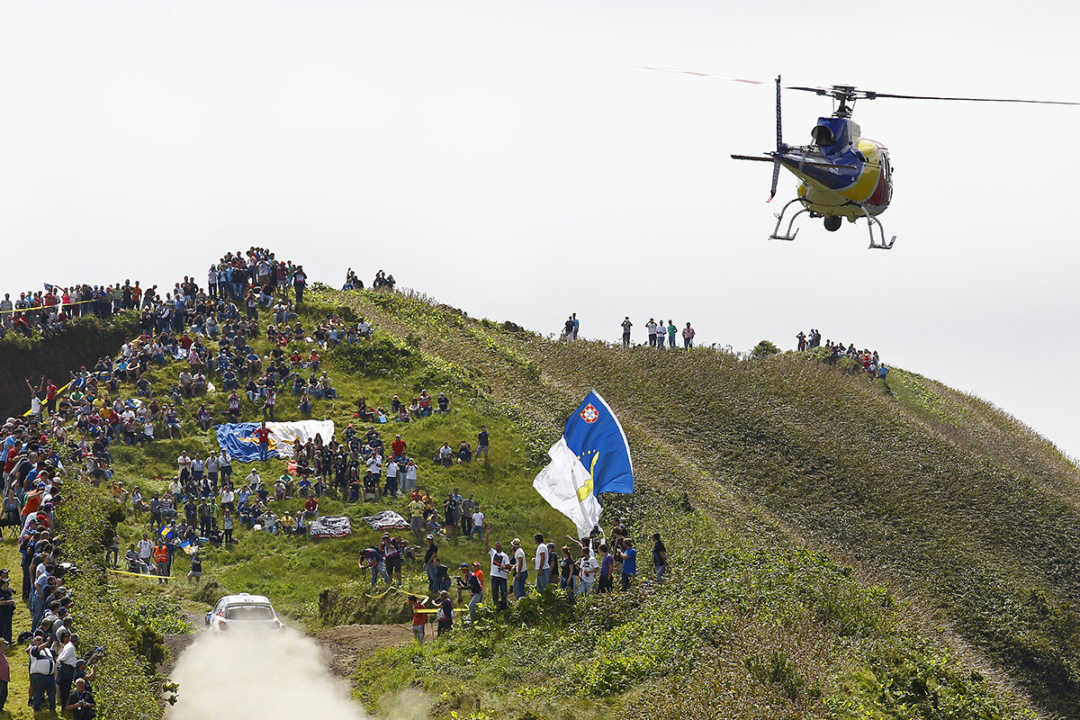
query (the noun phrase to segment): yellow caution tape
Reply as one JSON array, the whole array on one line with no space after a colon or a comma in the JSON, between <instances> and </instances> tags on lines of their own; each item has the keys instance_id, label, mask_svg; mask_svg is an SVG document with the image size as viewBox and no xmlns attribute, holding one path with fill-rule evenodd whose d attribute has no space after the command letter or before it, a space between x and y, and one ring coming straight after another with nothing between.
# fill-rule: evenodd
<instances>
[{"instance_id":1,"label":"yellow caution tape","mask_svg":"<svg viewBox=\"0 0 1080 720\"><path fill-rule=\"evenodd\" d=\"M7 310L0 311L0 314L17 313L46 309L58 308L62 309L68 307L92 302L96 302L96 300L92 299L91 300L75 301L77 302L58 303L54 305L45 305L32 307ZM111 304L112 298L108 298Z\"/></svg>"},{"instance_id":2,"label":"yellow caution tape","mask_svg":"<svg viewBox=\"0 0 1080 720\"><path fill-rule=\"evenodd\" d=\"M122 571L113 569L107 569L107 572L114 574L127 576L147 578L159 580L163 578L168 579L171 576L150 575L139 573L134 573L126 571Z\"/></svg>"},{"instance_id":3,"label":"yellow caution tape","mask_svg":"<svg viewBox=\"0 0 1080 720\"><path fill-rule=\"evenodd\" d=\"M415 613L432 614L437 613L439 609L426 609L414 610ZM455 608L453 612L468 612L468 608ZM483 603L479 603L476 607L483 607Z\"/></svg>"}]
</instances>

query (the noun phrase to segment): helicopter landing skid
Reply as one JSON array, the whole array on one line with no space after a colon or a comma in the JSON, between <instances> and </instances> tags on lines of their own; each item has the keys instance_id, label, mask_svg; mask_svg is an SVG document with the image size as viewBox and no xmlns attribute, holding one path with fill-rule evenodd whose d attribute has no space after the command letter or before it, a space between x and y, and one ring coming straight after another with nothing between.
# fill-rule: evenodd
<instances>
[{"instance_id":1,"label":"helicopter landing skid","mask_svg":"<svg viewBox=\"0 0 1080 720\"><path fill-rule=\"evenodd\" d=\"M776 225L773 232L768 238L773 240L794 241L799 229L795 229L794 234L792 231L796 218L801 214L810 212L808 208L804 208L795 213L790 217L786 231L783 235L779 234L780 228L788 208L794 203L801 202L801 198L795 198L784 205L780 212L774 215L777 219Z\"/></svg>"},{"instance_id":2,"label":"helicopter landing skid","mask_svg":"<svg viewBox=\"0 0 1080 720\"><path fill-rule=\"evenodd\" d=\"M877 249L888 250L892 248L896 238L895 234L886 244L884 229L882 224L879 219L871 215L863 204L853 203L861 210L867 220L870 242L868 249ZM875 238L875 226L879 232Z\"/></svg>"}]
</instances>

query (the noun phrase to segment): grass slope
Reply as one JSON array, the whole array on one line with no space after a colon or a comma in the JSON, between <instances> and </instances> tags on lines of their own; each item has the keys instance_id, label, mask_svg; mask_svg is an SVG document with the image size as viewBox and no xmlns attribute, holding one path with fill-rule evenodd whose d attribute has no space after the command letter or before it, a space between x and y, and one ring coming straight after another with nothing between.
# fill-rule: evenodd
<instances>
[{"instance_id":1,"label":"grass slope","mask_svg":"<svg viewBox=\"0 0 1080 720\"><path fill-rule=\"evenodd\" d=\"M572 526L536 496L530 483L566 418L588 388L595 387L617 408L634 450L638 493L608 499L608 512L625 517L639 539L658 529L668 538L675 582L570 605L557 594L522 602L504 617L485 612L477 625L433 646L387 649L362 665L355 678L359 695L373 709L389 709L398 690L418 686L435 700L432 717L596 718L618 712L631 717L741 717L992 718L1022 716L1021 702L954 657L943 636L914 630L923 611L989 651L1001 669L1033 690L1048 707L1069 707L1068 680L1051 685L1010 655L1039 642L1046 667L1072 656L1047 619L1031 619L1018 608L999 626L981 587L1022 602L1026 589L1039 587L1051 612L1071 612L1064 593L1038 562L1025 565L1026 539L1009 521L993 531L960 522L1008 498L1035 512L1053 497L1065 507L1071 466L1053 458L1045 444L985 406L916 377L897 394L795 356L746 363L709 350L690 353L625 352L595 343L557 344L507 324L479 321L419 297L315 289L304 325L332 312L375 318L376 339L370 348L330 350L323 360L342 396L337 402L318 401L312 416L333 419L342 429L358 396L384 406L392 394L447 390L454 413L382 428L387 443L399 429L421 463L420 481L436 498L455 486L479 498L497 537L563 536ZM157 633L175 631L169 608L200 614L224 591L267 593L285 614L311 628L343 622L401 620L405 610L394 594L372 599L356 566L357 553L375 539L358 518L402 503L346 505L328 498L321 512L349 514L357 532L347 540L318 542L239 531L236 547L207 550L201 590L175 580L168 587L136 578L114 578L114 588L130 605L133 626ZM181 449L207 451L216 444L189 421L197 404L188 401L184 439L112 450L117 478L161 490ZM443 441L473 440L481 422L492 435L491 463L440 469L427 460ZM1037 460L1055 480L1002 485L995 480L1008 457L1018 466ZM1038 523L1032 532L1064 559L1070 542L1062 527L1070 517L1064 509L1057 524ZM454 537L442 550L452 563L482 557L479 544ZM997 429L996 456L984 457L968 436L982 436L975 422ZM116 527L126 546L144 531L129 513ZM290 396L280 396L279 420L300 417ZM154 370L156 390L175 379L178 366ZM419 566L406 567L406 587L425 587ZM223 417L224 393L209 398L217 418ZM281 473L282 462L261 467L264 480ZM879 581L917 603L900 605ZM929 509L918 506L930 498L949 502ZM186 559L178 559L174 573L186 574ZM988 615L964 617L974 607Z\"/></svg>"},{"instance_id":2,"label":"grass slope","mask_svg":"<svg viewBox=\"0 0 1080 720\"><path fill-rule=\"evenodd\" d=\"M633 438L661 444L675 457L672 468L658 469L659 482L702 502L724 524L742 526L746 512L761 510L797 539L854 565L860 576L884 582L913 604L908 614L945 627L990 657L995 672L1024 687L1044 709L1071 717L1080 713L1077 551L1080 547L1076 508L1080 479L1076 468L1051 445L1014 420L982 402L910 373L890 373L890 388L791 353L751 362L708 350L672 353L639 348L628 352L593 342L555 343L505 324L471 320L418 298L354 296L353 304L402 335L449 325L458 332L427 333L428 349L484 371L494 394L518 408L550 408L549 417L564 417L570 401L594 386L618 409ZM699 472L681 472L680 462Z\"/></svg>"}]
</instances>

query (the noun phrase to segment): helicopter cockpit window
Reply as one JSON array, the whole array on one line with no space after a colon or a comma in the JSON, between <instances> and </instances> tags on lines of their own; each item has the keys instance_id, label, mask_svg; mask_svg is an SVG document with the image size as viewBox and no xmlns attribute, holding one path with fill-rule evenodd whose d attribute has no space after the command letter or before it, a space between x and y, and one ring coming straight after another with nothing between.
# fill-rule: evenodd
<instances>
[{"instance_id":1,"label":"helicopter cockpit window","mask_svg":"<svg viewBox=\"0 0 1080 720\"><path fill-rule=\"evenodd\" d=\"M816 145L823 147L832 145L835 141L832 131L826 125L817 125L811 130L812 139Z\"/></svg>"}]
</instances>

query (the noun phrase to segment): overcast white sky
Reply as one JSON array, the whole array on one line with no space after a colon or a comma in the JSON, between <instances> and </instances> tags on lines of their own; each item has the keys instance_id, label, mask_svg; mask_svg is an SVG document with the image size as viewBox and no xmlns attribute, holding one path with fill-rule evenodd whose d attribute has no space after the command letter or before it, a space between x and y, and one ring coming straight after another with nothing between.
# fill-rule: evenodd
<instances>
[{"instance_id":1,"label":"overcast white sky","mask_svg":"<svg viewBox=\"0 0 1080 720\"><path fill-rule=\"evenodd\" d=\"M1080 108L875 101L856 108L864 133L889 145L895 170L894 206L881 218L898 243L892 252L869 252L863 224L827 234L818 222L805 225L796 243L769 242L773 213L795 190L786 176L774 205L766 206L769 166L730 161L730 152L758 153L773 146L773 90L643 71L646 63L805 84L849 83L886 92L1080 99L1077 5L1058 1L1018 12L1015 3L870 2L830 9L814 3L559 3L467 2L378 7L364 3L218 1L202 7L194 3L5 3L0 38L0 287L11 292L50 282L172 282L185 272L199 276L225 250L264 244L304 263L315 278L339 284L348 265L368 279L384 267L404 284L480 315L554 332L568 312L578 311L585 336L616 339L625 313L641 328L651 315L695 323L701 340L747 349L764 337L789 347L798 328L819 327L826 336L876 348L888 362L943 380L1003 407L1079 456L1080 424L1073 405L1080 394L1077 274L1080 258L1073 207ZM801 143L829 101L792 91L785 95L785 139Z\"/></svg>"}]
</instances>

